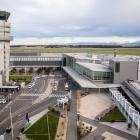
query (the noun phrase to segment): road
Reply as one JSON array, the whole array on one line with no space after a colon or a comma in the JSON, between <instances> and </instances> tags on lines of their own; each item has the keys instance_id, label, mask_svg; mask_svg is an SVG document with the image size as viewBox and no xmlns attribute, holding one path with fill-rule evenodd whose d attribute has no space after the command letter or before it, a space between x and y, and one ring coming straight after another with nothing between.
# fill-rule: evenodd
<instances>
[{"instance_id":1,"label":"road","mask_svg":"<svg viewBox=\"0 0 140 140\"><path fill-rule=\"evenodd\" d=\"M62 94L65 95L66 93L64 92L65 78L57 77L40 77L42 78L38 78L35 80L35 84L33 88L29 89L27 88L29 87L24 88L19 96L12 101L4 110L0 112L0 134L3 134L6 128L10 126L10 120L9 116L10 108L11 106L12 116L12 120L14 128L14 133L15 139L17 137L19 133L21 128L25 125L26 121L26 113L29 113L29 117L30 117L44 110L49 106L51 105L55 105L57 102L57 98L53 97L52 99L51 97L45 98L43 100L36 104L32 104L32 102L38 98L39 96L45 92L48 86L48 80L54 78L57 80L59 80L58 91L60 92L53 92L52 94L58 95ZM6 135L6 140L11 140L11 133L10 135ZM29 96L20 96L23 94L27 94ZM38 96L32 96L32 94L36 94Z\"/></svg>"},{"instance_id":2,"label":"road","mask_svg":"<svg viewBox=\"0 0 140 140\"><path fill-rule=\"evenodd\" d=\"M13 121L14 130L14 134L15 138L17 137L20 132L21 128L23 128L23 127L27 121L25 116L26 116L27 111L29 113L29 117L30 117L46 109L48 106L56 104L56 98L51 98L47 99L40 103L36 105L31 106L22 110L23 111L19 111L15 113L14 112L13 118L12 122ZM2 126L0 124L0 127L4 126L9 126L10 124L10 120L8 117L8 120L4 121L6 122L3 122ZM10 140L11 136L10 134L9 140Z\"/></svg>"},{"instance_id":3,"label":"road","mask_svg":"<svg viewBox=\"0 0 140 140\"><path fill-rule=\"evenodd\" d=\"M67 140L77 140L77 102L76 99L77 101L76 97L77 99L76 95L77 97L76 93L79 88L80 87L78 87L75 85L71 83L71 87L70 87L72 90L72 99L70 112L68 114L68 123L67 136Z\"/></svg>"},{"instance_id":4,"label":"road","mask_svg":"<svg viewBox=\"0 0 140 140\"><path fill-rule=\"evenodd\" d=\"M28 89L28 87L27 87L21 91L23 92L18 95L20 96L16 96L18 97L12 101L10 105L5 108L5 109L0 112L0 123L1 121L0 125L1 125L3 121L7 119L9 115L9 107L11 107L13 116L16 112L17 112L24 109L25 107L25 109L30 106L32 105L32 100L34 100L38 97L27 96L29 97L23 97L22 95L22 97L19 95L26 92L26 94L30 94L30 92L31 90L33 94L39 93L40 95L41 93L41 92L45 91L46 87L47 89L47 77L44 81L44 78L41 78L37 80L34 87L32 89ZM43 87L40 85L42 85L42 81L46 82L45 83Z\"/></svg>"}]
</instances>

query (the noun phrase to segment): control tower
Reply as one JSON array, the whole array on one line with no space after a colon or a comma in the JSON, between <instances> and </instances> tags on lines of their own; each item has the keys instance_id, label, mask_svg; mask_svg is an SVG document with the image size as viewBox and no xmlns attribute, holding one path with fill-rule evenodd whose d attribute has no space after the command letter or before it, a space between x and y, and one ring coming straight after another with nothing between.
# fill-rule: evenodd
<instances>
[{"instance_id":1,"label":"control tower","mask_svg":"<svg viewBox=\"0 0 140 140\"><path fill-rule=\"evenodd\" d=\"M5 85L8 81L9 83L9 63L10 47L10 40L13 38L10 35L10 22L9 24L8 19L10 15L10 13L5 11L0 11L0 86L3 85Z\"/></svg>"}]
</instances>

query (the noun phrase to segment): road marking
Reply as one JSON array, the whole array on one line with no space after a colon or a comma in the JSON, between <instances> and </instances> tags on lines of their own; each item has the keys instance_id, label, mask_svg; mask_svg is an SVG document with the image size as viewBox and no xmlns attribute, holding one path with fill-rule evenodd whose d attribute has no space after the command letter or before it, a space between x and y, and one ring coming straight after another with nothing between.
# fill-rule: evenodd
<instances>
[{"instance_id":1,"label":"road marking","mask_svg":"<svg viewBox=\"0 0 140 140\"><path fill-rule=\"evenodd\" d=\"M44 96L48 94L46 94L22 94L19 96Z\"/></svg>"},{"instance_id":2,"label":"road marking","mask_svg":"<svg viewBox=\"0 0 140 140\"><path fill-rule=\"evenodd\" d=\"M25 100L33 100L31 99L16 99L16 101L19 101L22 100L20 101Z\"/></svg>"},{"instance_id":3,"label":"road marking","mask_svg":"<svg viewBox=\"0 0 140 140\"><path fill-rule=\"evenodd\" d=\"M53 94L49 95L49 97L50 97L63 98L67 96L65 95Z\"/></svg>"},{"instance_id":4,"label":"road marking","mask_svg":"<svg viewBox=\"0 0 140 140\"><path fill-rule=\"evenodd\" d=\"M18 117L19 117L23 114L19 114Z\"/></svg>"}]
</instances>

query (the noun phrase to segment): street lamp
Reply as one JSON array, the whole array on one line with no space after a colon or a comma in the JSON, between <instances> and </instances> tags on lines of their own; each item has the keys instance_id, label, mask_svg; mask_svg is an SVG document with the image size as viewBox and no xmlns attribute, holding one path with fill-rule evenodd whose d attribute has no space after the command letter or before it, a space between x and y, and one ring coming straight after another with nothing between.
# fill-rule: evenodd
<instances>
[{"instance_id":1,"label":"street lamp","mask_svg":"<svg viewBox=\"0 0 140 140\"><path fill-rule=\"evenodd\" d=\"M14 136L13 129L12 116L11 109L11 105L10 108L10 117L11 129L12 139Z\"/></svg>"}]
</instances>

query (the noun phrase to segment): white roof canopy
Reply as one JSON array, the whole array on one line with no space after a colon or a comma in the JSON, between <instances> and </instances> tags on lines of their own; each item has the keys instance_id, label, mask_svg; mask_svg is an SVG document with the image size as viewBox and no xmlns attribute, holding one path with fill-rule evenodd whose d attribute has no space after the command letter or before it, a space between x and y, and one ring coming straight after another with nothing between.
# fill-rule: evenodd
<instances>
[{"instance_id":1,"label":"white roof canopy","mask_svg":"<svg viewBox=\"0 0 140 140\"><path fill-rule=\"evenodd\" d=\"M71 68L69 67L63 67L64 71L69 74L70 77L82 87L80 88L107 88L116 87L120 87L120 85L118 84L99 84L91 82L91 81L79 74Z\"/></svg>"}]
</instances>

